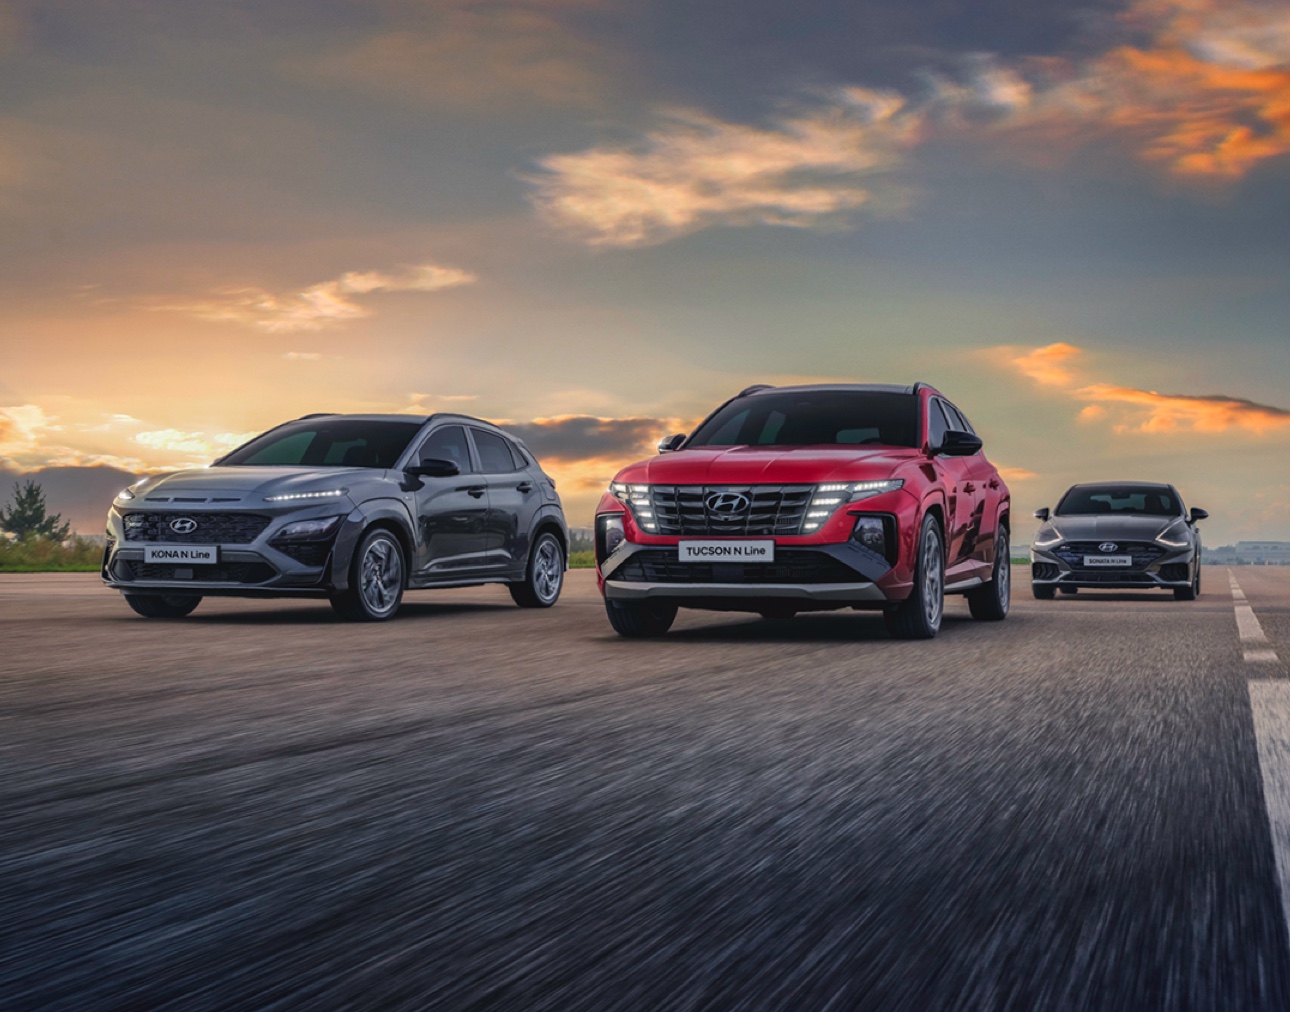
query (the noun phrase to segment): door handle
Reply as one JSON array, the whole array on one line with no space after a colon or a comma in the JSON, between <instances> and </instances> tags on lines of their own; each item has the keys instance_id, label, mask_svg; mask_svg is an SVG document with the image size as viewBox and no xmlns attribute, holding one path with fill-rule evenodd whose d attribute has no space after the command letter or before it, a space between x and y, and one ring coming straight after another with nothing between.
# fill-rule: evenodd
<instances>
[{"instance_id":1,"label":"door handle","mask_svg":"<svg viewBox=\"0 0 1290 1012\"><path fill-rule=\"evenodd\" d=\"M988 483L988 487L992 489L998 489L1000 486L1000 481L996 478L992 478Z\"/></svg>"},{"instance_id":2,"label":"door handle","mask_svg":"<svg viewBox=\"0 0 1290 1012\"><path fill-rule=\"evenodd\" d=\"M976 488L975 484L971 482L967 482L963 487L963 491L969 493L974 492Z\"/></svg>"},{"instance_id":3,"label":"door handle","mask_svg":"<svg viewBox=\"0 0 1290 1012\"><path fill-rule=\"evenodd\" d=\"M486 486L465 486L460 488L457 490L466 492L474 498L481 498L486 490Z\"/></svg>"},{"instance_id":4,"label":"door handle","mask_svg":"<svg viewBox=\"0 0 1290 1012\"><path fill-rule=\"evenodd\" d=\"M516 486L517 490L525 494L529 493L533 488L533 482L525 481L520 483Z\"/></svg>"}]
</instances>

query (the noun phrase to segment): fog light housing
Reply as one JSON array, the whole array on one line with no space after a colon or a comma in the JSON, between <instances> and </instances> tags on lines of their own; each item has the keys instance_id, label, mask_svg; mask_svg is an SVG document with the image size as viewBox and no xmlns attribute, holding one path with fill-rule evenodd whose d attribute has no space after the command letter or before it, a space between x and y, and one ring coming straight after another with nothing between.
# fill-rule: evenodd
<instances>
[{"instance_id":1,"label":"fog light housing","mask_svg":"<svg viewBox=\"0 0 1290 1012\"><path fill-rule=\"evenodd\" d=\"M852 535L852 539L861 545L886 558L886 536L885 527L882 518L874 516L861 516L856 518L856 522Z\"/></svg>"},{"instance_id":2,"label":"fog light housing","mask_svg":"<svg viewBox=\"0 0 1290 1012\"><path fill-rule=\"evenodd\" d=\"M618 548L626 541L624 521L622 514L602 514L596 517L595 528L595 551L597 563L602 563Z\"/></svg>"}]
</instances>

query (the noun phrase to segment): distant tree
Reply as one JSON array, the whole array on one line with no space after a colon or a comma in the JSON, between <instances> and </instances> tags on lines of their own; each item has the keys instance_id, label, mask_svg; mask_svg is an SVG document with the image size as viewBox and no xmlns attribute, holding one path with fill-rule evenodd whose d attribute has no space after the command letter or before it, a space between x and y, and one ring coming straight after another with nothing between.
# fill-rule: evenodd
<instances>
[{"instance_id":1,"label":"distant tree","mask_svg":"<svg viewBox=\"0 0 1290 1012\"><path fill-rule=\"evenodd\" d=\"M67 539L71 525L62 521L61 513L49 516L42 487L31 479L21 486L15 482L12 502L7 509L0 509L0 529L22 538L38 537L60 542Z\"/></svg>"}]
</instances>

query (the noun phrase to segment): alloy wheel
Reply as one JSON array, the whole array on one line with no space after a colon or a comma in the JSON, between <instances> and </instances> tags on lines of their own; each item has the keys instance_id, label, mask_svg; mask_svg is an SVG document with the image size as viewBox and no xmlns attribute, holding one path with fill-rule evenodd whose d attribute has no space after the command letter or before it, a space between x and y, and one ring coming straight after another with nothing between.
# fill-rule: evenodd
<instances>
[{"instance_id":1,"label":"alloy wheel","mask_svg":"<svg viewBox=\"0 0 1290 1012\"><path fill-rule=\"evenodd\" d=\"M398 602L402 581L402 562L397 548L392 541L382 537L374 540L370 543L363 558L360 571L360 590L365 604L375 615L381 615L392 609Z\"/></svg>"},{"instance_id":2,"label":"alloy wheel","mask_svg":"<svg viewBox=\"0 0 1290 1012\"><path fill-rule=\"evenodd\" d=\"M559 593L563 576L562 556L559 546L553 538L545 538L539 546L533 562L533 587L537 595L544 603L553 601Z\"/></svg>"}]
</instances>

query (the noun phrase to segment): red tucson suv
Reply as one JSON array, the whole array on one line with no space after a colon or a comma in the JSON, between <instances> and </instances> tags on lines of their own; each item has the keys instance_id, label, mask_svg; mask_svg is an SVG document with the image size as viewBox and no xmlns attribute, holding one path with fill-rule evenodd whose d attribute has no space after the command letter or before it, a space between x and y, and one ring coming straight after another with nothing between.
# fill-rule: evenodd
<instances>
[{"instance_id":1,"label":"red tucson suv","mask_svg":"<svg viewBox=\"0 0 1290 1012\"><path fill-rule=\"evenodd\" d=\"M597 573L611 626L624 637L660 635L672 625L679 607L758 612L768 618L788 618L800 611L846 608L882 610L890 634L902 638L931 638L940 630L945 593L966 593L974 618L1000 621L1009 610L1009 490L982 452L982 441L959 410L928 384L877 385L752 386L719 407L688 437L675 435L659 443L660 456L621 469L600 502L595 523Z\"/></svg>"}]
</instances>

